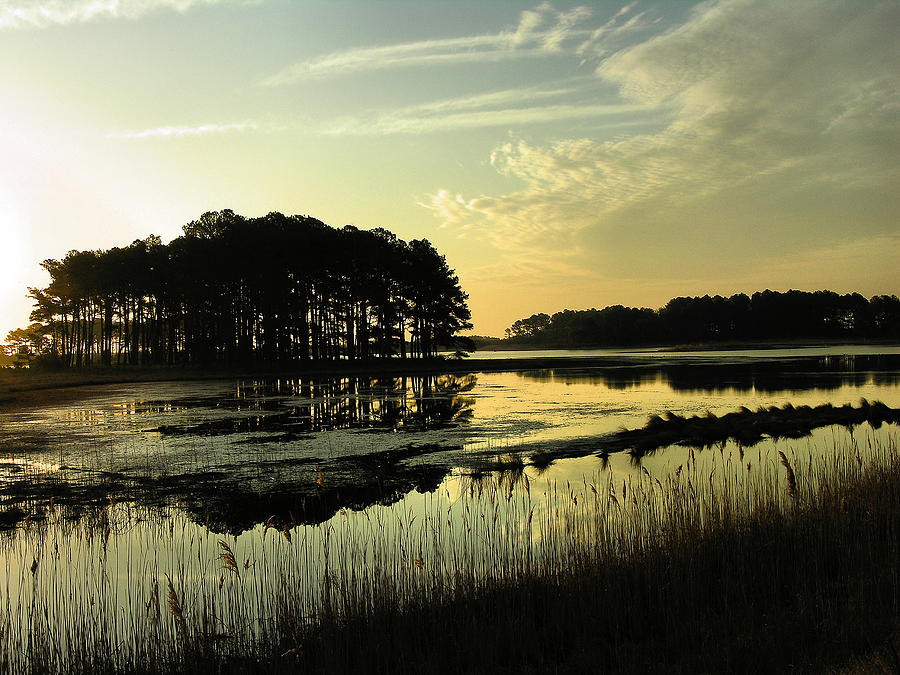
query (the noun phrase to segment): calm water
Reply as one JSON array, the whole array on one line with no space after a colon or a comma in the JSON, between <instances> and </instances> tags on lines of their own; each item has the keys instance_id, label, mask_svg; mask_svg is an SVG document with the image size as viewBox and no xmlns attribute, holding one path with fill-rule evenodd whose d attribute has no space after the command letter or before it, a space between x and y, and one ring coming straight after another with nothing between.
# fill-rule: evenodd
<instances>
[{"instance_id":1,"label":"calm water","mask_svg":"<svg viewBox=\"0 0 900 675\"><path fill-rule=\"evenodd\" d=\"M513 452L527 460L534 451L589 455L617 430L641 428L650 416L670 411L684 416L727 413L745 407L858 403L861 397L900 408L900 373L895 348L874 357L867 348L852 356L830 347L811 355L809 348L782 355L771 352L702 354L702 363L693 354L667 353L665 365L630 367L607 368L546 370L398 378L343 378L198 381L87 387L68 403L0 412L0 487L7 505L26 500L36 509L53 497L56 503L87 505L103 503L109 497L149 506L177 504L199 522L210 523L221 531L242 532L274 515L309 523L329 518L341 508L393 502L410 491L433 492L453 473L469 471ZM585 463L555 463L549 475L573 475Z\"/></svg>"},{"instance_id":2,"label":"calm water","mask_svg":"<svg viewBox=\"0 0 900 675\"><path fill-rule=\"evenodd\" d=\"M767 349L701 350L673 350L660 347L649 348L621 349L512 350L479 350L473 354L473 358L482 359L538 358L554 358L613 357L624 360L645 358L691 360L714 360L732 362L739 359L759 359L813 357L831 357L877 355L900 355L900 346L882 345L838 345L823 347L812 346L804 347L790 347Z\"/></svg>"}]
</instances>

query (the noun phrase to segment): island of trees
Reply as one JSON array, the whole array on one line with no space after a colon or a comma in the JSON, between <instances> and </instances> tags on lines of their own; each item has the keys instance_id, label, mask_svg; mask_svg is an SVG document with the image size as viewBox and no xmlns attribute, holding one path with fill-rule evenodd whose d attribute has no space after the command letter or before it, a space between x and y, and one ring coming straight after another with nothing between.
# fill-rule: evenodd
<instances>
[{"instance_id":1,"label":"island of trees","mask_svg":"<svg viewBox=\"0 0 900 675\"><path fill-rule=\"evenodd\" d=\"M71 251L61 260L46 260L42 264L52 279L47 287L28 289L35 302L31 325L8 334L8 347L25 361L69 367L167 364L250 363L319 360L434 357L439 346L454 345L459 331L471 328L467 297L445 259L426 239L404 241L385 229L331 228L313 217L272 213L260 218L245 218L229 210L206 213L183 227L184 234L165 245L156 235L110 250Z\"/></svg>"},{"instance_id":2,"label":"island of trees","mask_svg":"<svg viewBox=\"0 0 900 675\"><path fill-rule=\"evenodd\" d=\"M868 299L857 293L843 295L830 291L807 292L792 290L784 293L767 290L749 295L686 297L674 298L658 310L618 306L577 311L566 310L553 314L539 313L516 321L506 331L506 339L492 341L497 344L568 348L715 343L739 341L856 340L900 338L900 299L894 295L879 295ZM485 339L476 339L476 344L488 344Z\"/></svg>"}]
</instances>

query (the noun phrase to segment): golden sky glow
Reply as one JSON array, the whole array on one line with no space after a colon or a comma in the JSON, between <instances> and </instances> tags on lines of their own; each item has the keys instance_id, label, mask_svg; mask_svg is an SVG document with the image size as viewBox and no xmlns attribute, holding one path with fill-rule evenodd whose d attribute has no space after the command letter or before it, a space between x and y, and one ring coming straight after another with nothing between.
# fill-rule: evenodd
<instances>
[{"instance_id":1,"label":"golden sky glow","mask_svg":"<svg viewBox=\"0 0 900 675\"><path fill-rule=\"evenodd\" d=\"M516 319L534 313L619 304L657 307L673 296L792 288L900 294L900 86L900 3L826 0L687 2L291 2L275 0L0 0L0 338L29 319L25 287L46 283L39 261L77 249L107 248L158 233L166 242L203 211L229 208L252 217L272 211L311 214L334 226L387 227L405 239L427 237L447 256L469 294L476 333L499 334Z\"/></svg>"}]
</instances>

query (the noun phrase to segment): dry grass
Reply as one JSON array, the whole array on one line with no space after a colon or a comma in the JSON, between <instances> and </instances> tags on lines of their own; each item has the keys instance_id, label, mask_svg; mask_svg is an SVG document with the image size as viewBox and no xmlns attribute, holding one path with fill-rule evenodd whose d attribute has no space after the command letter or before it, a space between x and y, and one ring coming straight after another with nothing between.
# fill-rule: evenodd
<instances>
[{"instance_id":1,"label":"dry grass","mask_svg":"<svg viewBox=\"0 0 900 675\"><path fill-rule=\"evenodd\" d=\"M460 480L456 491L408 497L397 505L342 513L327 523L283 531L267 523L238 538L222 538L188 521L178 512L143 511L125 503L110 504L95 520L68 521L62 509L1 539L6 588L0 608L0 672L423 672L720 672L825 671L892 663L900 617L900 465L895 434L881 434L862 448L850 439L811 459L793 455L787 447L773 456L735 448L700 466L693 459L664 478L645 471L625 481L608 472L577 484L553 483L521 471Z\"/></svg>"}]
</instances>

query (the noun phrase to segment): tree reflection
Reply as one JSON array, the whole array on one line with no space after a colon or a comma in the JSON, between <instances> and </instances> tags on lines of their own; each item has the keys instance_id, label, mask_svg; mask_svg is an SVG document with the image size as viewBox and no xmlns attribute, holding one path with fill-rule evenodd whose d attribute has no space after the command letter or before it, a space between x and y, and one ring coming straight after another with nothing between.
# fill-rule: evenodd
<instances>
[{"instance_id":1,"label":"tree reflection","mask_svg":"<svg viewBox=\"0 0 900 675\"><path fill-rule=\"evenodd\" d=\"M110 499L162 507L177 505L197 522L219 532L238 533L271 519L283 526L326 521L342 508L362 509L373 504L391 504L412 490L433 491L452 468L445 444L407 442L389 447L362 444L337 454L294 441L311 438L310 434L339 429L399 433L438 429L465 423L473 413L474 398L466 396L477 384L477 375L444 374L373 378L363 377L250 380L237 383L230 397L199 397L168 401L143 401L133 406L143 411L177 411L187 420L192 409L208 412L203 420L165 425L155 430L164 436L244 436L225 439L224 449L235 443L240 449L232 459L200 457L190 465L179 469L147 460L145 467L128 462L106 466L101 452L92 467L63 467L54 472L12 474L0 484L0 500L23 508L0 512L0 529L14 527L26 516L38 517L51 504L65 505L73 513L101 509ZM225 411L223 416L209 415L208 410Z\"/></svg>"},{"instance_id":2,"label":"tree reflection","mask_svg":"<svg viewBox=\"0 0 900 675\"><path fill-rule=\"evenodd\" d=\"M689 363L578 369L545 369L518 372L520 376L527 379L573 384L577 383L594 385L616 390L636 389L649 383L659 382L680 393L719 394L725 392L747 393L753 391L771 393L781 392L834 391L847 386L858 387L871 383L883 386L892 386L900 383L896 360L883 356L848 355L840 357L810 357L780 360L776 362L742 363Z\"/></svg>"},{"instance_id":3,"label":"tree reflection","mask_svg":"<svg viewBox=\"0 0 900 675\"><path fill-rule=\"evenodd\" d=\"M289 441L300 435L340 429L366 429L377 431L431 430L455 425L466 421L473 415L474 398L464 396L478 384L476 374L440 374L380 378L358 377L328 378L307 378L249 381L238 383L234 397L227 401L197 399L178 403L183 406L205 407L211 405L228 409L232 414L195 423L167 424L156 429L163 435L227 435L244 432L254 434L243 442ZM248 415L248 411L258 411L266 414Z\"/></svg>"}]
</instances>

